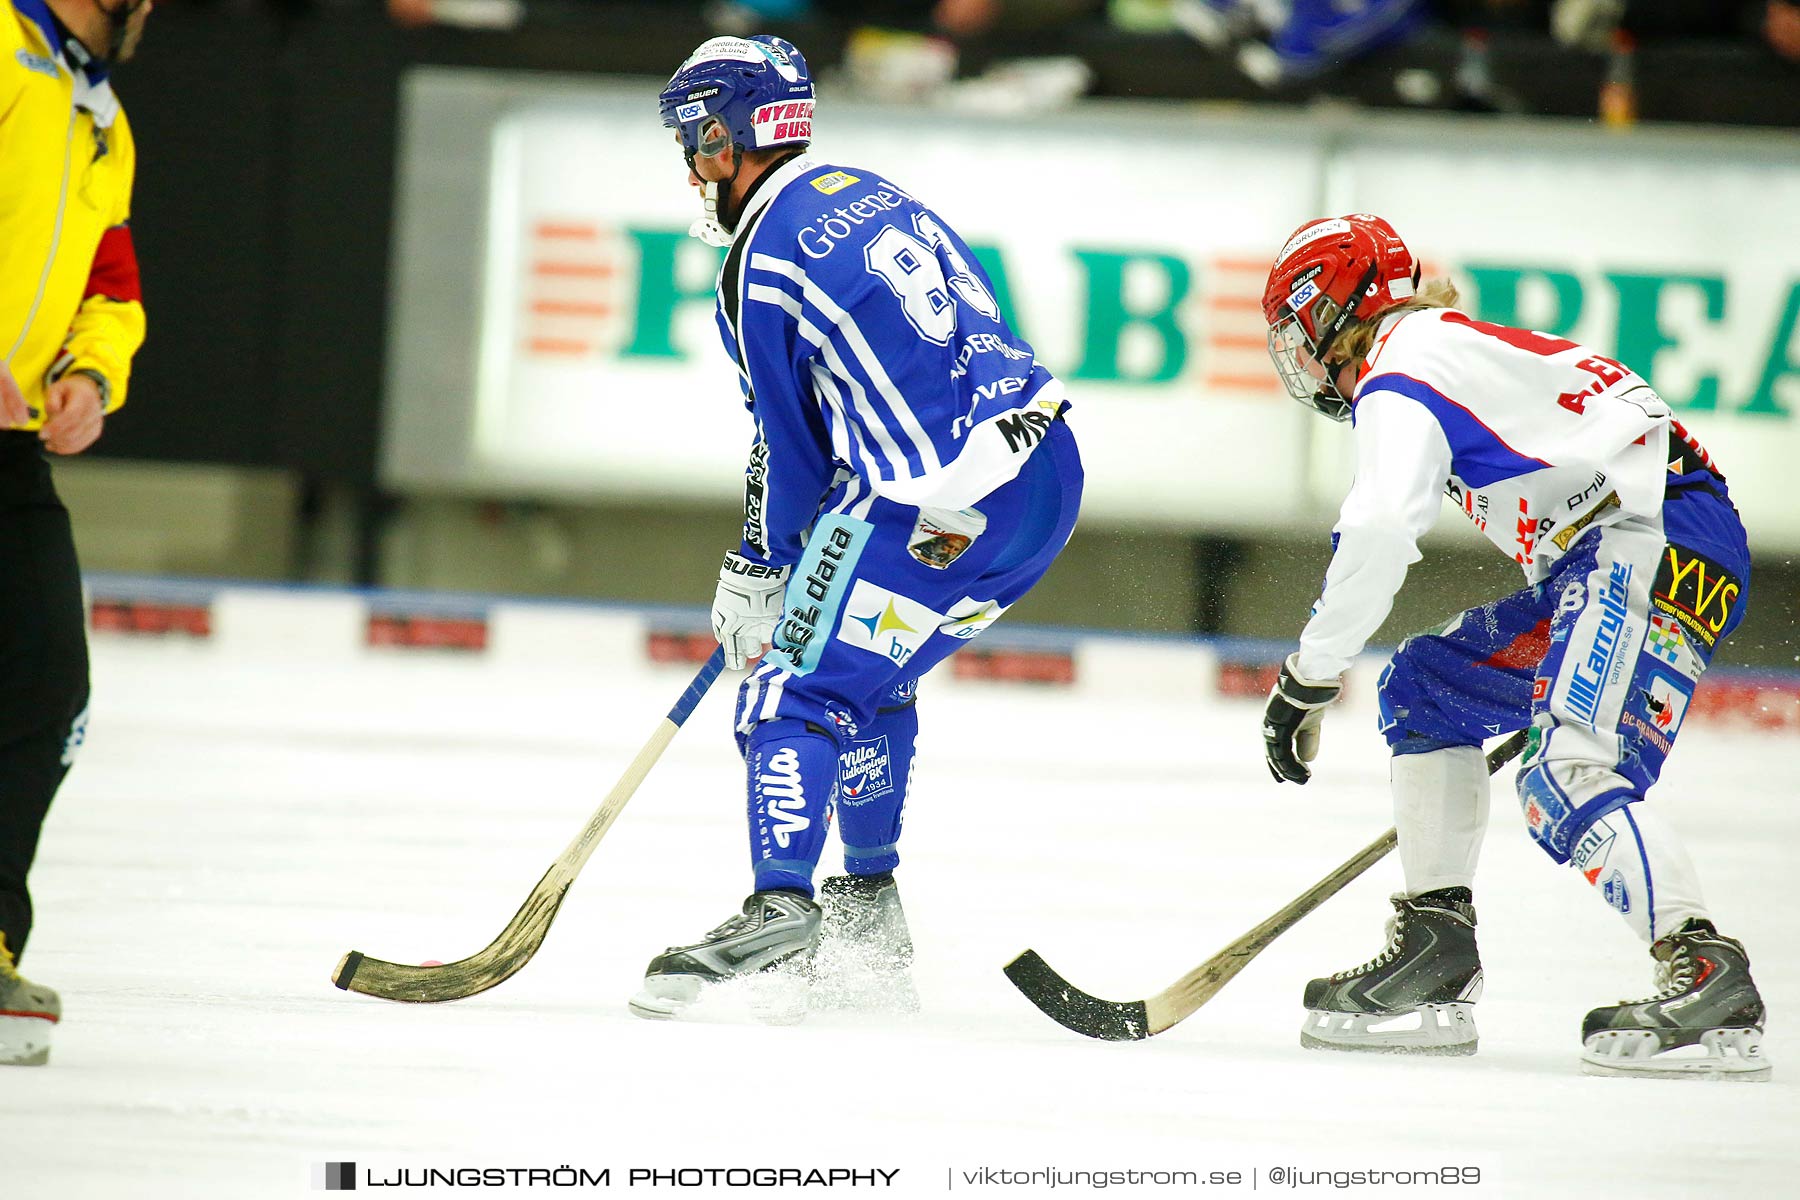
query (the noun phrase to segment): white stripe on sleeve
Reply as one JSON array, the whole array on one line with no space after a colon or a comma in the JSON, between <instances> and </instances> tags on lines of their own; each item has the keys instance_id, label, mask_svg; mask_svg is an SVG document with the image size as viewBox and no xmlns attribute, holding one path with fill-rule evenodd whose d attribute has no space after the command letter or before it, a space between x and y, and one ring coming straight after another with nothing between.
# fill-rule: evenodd
<instances>
[{"instance_id":1,"label":"white stripe on sleeve","mask_svg":"<svg viewBox=\"0 0 1800 1200\"><path fill-rule=\"evenodd\" d=\"M861 427L874 436L894 475L909 475L904 455L885 423L874 410L862 385L848 370L829 337L807 319L799 300L776 288L755 283L748 290L747 300L778 305L792 317L801 336L818 349L832 375L848 384L855 409L861 418Z\"/></svg>"},{"instance_id":2,"label":"white stripe on sleeve","mask_svg":"<svg viewBox=\"0 0 1800 1200\"><path fill-rule=\"evenodd\" d=\"M921 474L935 471L942 465L931 439L925 432L903 395L894 384L849 312L841 307L813 282L799 265L766 254L752 253L748 264L751 269L767 271L799 283L803 298L833 323L899 423L901 430L912 444L921 465Z\"/></svg>"},{"instance_id":3,"label":"white stripe on sleeve","mask_svg":"<svg viewBox=\"0 0 1800 1200\"><path fill-rule=\"evenodd\" d=\"M822 400L832 438L834 453L845 463L855 462L861 475L869 480L879 478L880 474L874 459L868 450L863 432L844 410L844 401L835 376L815 362L813 369L815 387Z\"/></svg>"}]
</instances>

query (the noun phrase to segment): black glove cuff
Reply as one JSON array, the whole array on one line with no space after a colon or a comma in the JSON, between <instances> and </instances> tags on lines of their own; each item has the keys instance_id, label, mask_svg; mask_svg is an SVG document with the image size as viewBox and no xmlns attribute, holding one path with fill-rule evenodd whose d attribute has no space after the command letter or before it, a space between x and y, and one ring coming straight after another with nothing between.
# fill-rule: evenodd
<instances>
[{"instance_id":1,"label":"black glove cuff","mask_svg":"<svg viewBox=\"0 0 1800 1200\"><path fill-rule=\"evenodd\" d=\"M1313 709L1326 706L1336 699L1341 690L1341 683L1334 681L1322 684L1305 684L1296 679L1285 662L1281 669L1274 693L1298 708Z\"/></svg>"}]
</instances>

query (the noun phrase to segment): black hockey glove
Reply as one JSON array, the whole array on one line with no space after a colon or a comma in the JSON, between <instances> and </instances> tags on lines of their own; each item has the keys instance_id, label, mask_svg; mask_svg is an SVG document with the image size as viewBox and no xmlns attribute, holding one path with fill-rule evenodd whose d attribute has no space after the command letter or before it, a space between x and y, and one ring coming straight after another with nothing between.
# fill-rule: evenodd
<instances>
[{"instance_id":1,"label":"black hockey glove","mask_svg":"<svg viewBox=\"0 0 1800 1200\"><path fill-rule=\"evenodd\" d=\"M1320 729L1325 708L1337 699L1341 690L1341 681L1312 681L1299 676L1295 669L1296 653L1285 661L1266 705L1262 730L1267 764L1276 783L1291 782L1303 785L1309 781L1312 773L1306 764L1317 756Z\"/></svg>"}]
</instances>

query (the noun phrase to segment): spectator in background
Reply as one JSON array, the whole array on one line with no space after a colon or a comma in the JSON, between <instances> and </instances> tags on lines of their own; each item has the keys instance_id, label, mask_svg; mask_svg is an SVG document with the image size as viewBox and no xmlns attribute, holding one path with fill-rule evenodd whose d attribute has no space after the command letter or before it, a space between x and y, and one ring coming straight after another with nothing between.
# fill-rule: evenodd
<instances>
[{"instance_id":1,"label":"spectator in background","mask_svg":"<svg viewBox=\"0 0 1800 1200\"><path fill-rule=\"evenodd\" d=\"M1050 27L1097 14L1105 7L1105 0L730 0L713 6L714 21L718 26L741 31L775 21L821 16L862 25L879 25L941 35L960 40L974 39L1001 30L1013 31Z\"/></svg>"},{"instance_id":2,"label":"spectator in background","mask_svg":"<svg viewBox=\"0 0 1800 1200\"><path fill-rule=\"evenodd\" d=\"M1175 0L1171 15L1179 27L1214 50L1233 54L1240 69L1255 81L1269 87L1314 76L1409 36L1424 23L1429 5L1423 0Z\"/></svg>"},{"instance_id":3,"label":"spectator in background","mask_svg":"<svg viewBox=\"0 0 1800 1200\"><path fill-rule=\"evenodd\" d=\"M1548 32L1552 0L1438 0L1436 7L1441 18L1459 29L1477 29L1489 31L1517 31L1543 34Z\"/></svg>"},{"instance_id":4,"label":"spectator in background","mask_svg":"<svg viewBox=\"0 0 1800 1200\"><path fill-rule=\"evenodd\" d=\"M1755 38L1788 61L1800 61L1800 3L1795 0L1556 0L1551 11L1551 27L1557 39L1567 45L1604 51L1616 32L1623 31L1638 42L1679 39L1720 39Z\"/></svg>"},{"instance_id":5,"label":"spectator in background","mask_svg":"<svg viewBox=\"0 0 1800 1200\"><path fill-rule=\"evenodd\" d=\"M961 45L999 34L1040 32L1104 15L1106 0L733 0L711 6L708 14L715 31L742 36L770 21L824 17L850 29L839 66L845 80L860 97L904 104L930 102L967 110L1014 113L1047 111L1065 105L1087 91L1093 74L1085 62L1072 53L1036 56L996 62L977 78L957 79L964 64Z\"/></svg>"},{"instance_id":6,"label":"spectator in background","mask_svg":"<svg viewBox=\"0 0 1800 1200\"><path fill-rule=\"evenodd\" d=\"M515 28L523 23L526 13L526 0L384 0L390 20L400 28L418 28L435 25L490 32L504 32Z\"/></svg>"},{"instance_id":7,"label":"spectator in background","mask_svg":"<svg viewBox=\"0 0 1800 1200\"><path fill-rule=\"evenodd\" d=\"M112 66L132 56L152 7L149 0L6 0L0 30L0 146L5 146L5 170L0 172L0 344L8 347L0 368L0 646L0 953L0 1064L35 1065L47 1062L51 1029L61 1018L57 992L24 979L16 970L34 917L27 882L48 808L84 738L89 684L81 579L68 515L57 495L46 454L73 455L87 450L101 435L105 416L124 402L132 357L143 340L145 326L129 218L136 155L131 131L108 79Z\"/></svg>"},{"instance_id":8,"label":"spectator in background","mask_svg":"<svg viewBox=\"0 0 1800 1200\"><path fill-rule=\"evenodd\" d=\"M1764 38L1769 47L1789 62L1800 62L1800 4L1792 3L1787 0L1769 0L1766 9L1763 27Z\"/></svg>"},{"instance_id":9,"label":"spectator in background","mask_svg":"<svg viewBox=\"0 0 1800 1200\"><path fill-rule=\"evenodd\" d=\"M1017 30L1052 27L1095 15L1105 8L1104 0L937 0L931 7L932 20L937 29L951 37L968 39L998 30ZM838 0L842 7L854 9L855 4L844 4Z\"/></svg>"},{"instance_id":10,"label":"spectator in background","mask_svg":"<svg viewBox=\"0 0 1800 1200\"><path fill-rule=\"evenodd\" d=\"M1003 0L938 0L932 7L932 21L942 31L952 37L965 38L976 37L991 31L1000 20L1006 7Z\"/></svg>"}]
</instances>

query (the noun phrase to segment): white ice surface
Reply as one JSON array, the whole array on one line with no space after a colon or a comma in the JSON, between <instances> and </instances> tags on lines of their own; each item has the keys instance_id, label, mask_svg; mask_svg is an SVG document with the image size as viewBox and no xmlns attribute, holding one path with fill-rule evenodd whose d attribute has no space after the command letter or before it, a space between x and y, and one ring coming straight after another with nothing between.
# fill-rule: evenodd
<instances>
[{"instance_id":1,"label":"white ice surface","mask_svg":"<svg viewBox=\"0 0 1800 1200\"><path fill-rule=\"evenodd\" d=\"M1688 840L1721 927L1746 941L1772 1012L1770 1085L1588 1079L1578 1073L1578 1026L1587 1007L1650 991L1649 957L1583 882L1529 845L1503 776L1477 891L1487 983L1477 1058L1417 1060L1305 1052L1297 1046L1303 981L1373 955L1400 867L1392 857L1282 938L1192 1019L1143 1044L1089 1042L1046 1021L1005 982L999 967L1029 945L1087 991L1116 1000L1150 995L1277 908L1388 825L1384 752L1366 711L1335 714L1312 787L1273 787L1262 763L1254 702L1086 699L1078 692L926 682L920 774L907 820L902 877L926 1013L910 1022L836 1017L784 1029L720 1021L642 1022L624 1008L647 958L733 912L748 886L739 767L729 735L729 679L708 698L593 857L536 960L501 988L458 1004L403 1006L336 991L327 976L349 948L403 961L463 957L495 935L682 690L685 671L623 665L607 672L514 672L428 655L303 662L220 656L216 647L97 640L92 735L50 818L34 880L39 914L27 972L61 989L67 1007L48 1069L0 1069L0 1193L26 1198L291 1197L312 1194L312 1164L610 1168L618 1192L630 1167L900 1166L899 1194L1043 1194L1044 1188L969 1187L959 1172L992 1168L1257 1170L1265 1192L1271 1165L1415 1169L1474 1163L1499 1187L1298 1190L1295 1195L1795 1196L1800 992L1799 819L1793 738L1689 728L1654 799Z\"/></svg>"}]
</instances>

